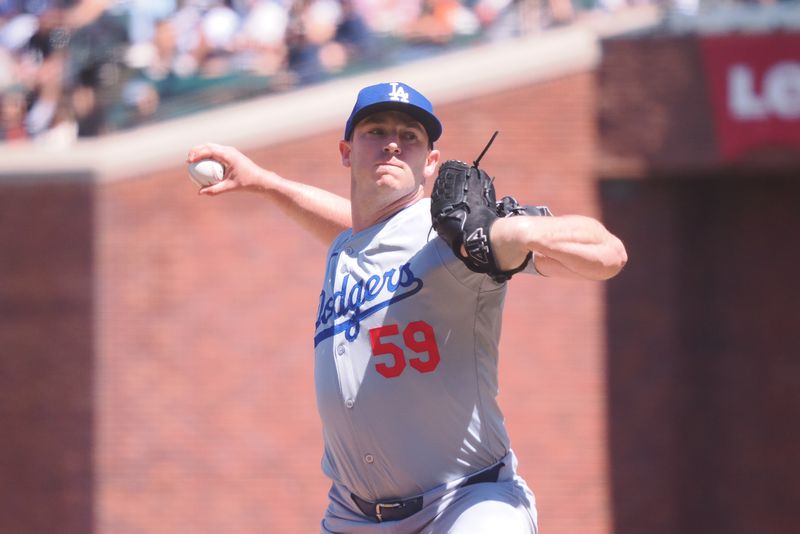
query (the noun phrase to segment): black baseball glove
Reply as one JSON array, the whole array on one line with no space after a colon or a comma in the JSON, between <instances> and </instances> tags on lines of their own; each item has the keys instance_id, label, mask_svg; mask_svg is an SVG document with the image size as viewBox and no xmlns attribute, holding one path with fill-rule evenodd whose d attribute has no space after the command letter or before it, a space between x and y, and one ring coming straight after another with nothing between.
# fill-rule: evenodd
<instances>
[{"instance_id":1,"label":"black baseball glove","mask_svg":"<svg viewBox=\"0 0 800 534\"><path fill-rule=\"evenodd\" d=\"M502 283L526 267L532 256L530 252L522 264L515 269L504 271L498 267L493 253L490 238L491 225L500 217L524 215L552 215L546 207L521 207L513 197L505 197L497 201L492 178L475 163L471 166L461 161L449 160L442 164L433 186L431 198L431 212L433 228L450 246L455 254L472 271L488 274L496 281ZM466 255L462 254L462 245L466 251Z\"/></svg>"}]
</instances>

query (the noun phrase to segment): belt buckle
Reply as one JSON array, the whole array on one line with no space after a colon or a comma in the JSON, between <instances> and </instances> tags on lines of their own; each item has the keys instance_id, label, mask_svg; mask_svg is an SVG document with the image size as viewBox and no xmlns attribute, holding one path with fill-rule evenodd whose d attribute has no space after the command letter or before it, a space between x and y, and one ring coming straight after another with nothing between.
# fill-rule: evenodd
<instances>
[{"instance_id":1,"label":"belt buckle","mask_svg":"<svg viewBox=\"0 0 800 534\"><path fill-rule=\"evenodd\" d=\"M386 508L390 509L397 508L401 507L402 503L376 503L375 510L376 516L379 522L383 521L382 515L382 511L381 513L382 508Z\"/></svg>"}]
</instances>

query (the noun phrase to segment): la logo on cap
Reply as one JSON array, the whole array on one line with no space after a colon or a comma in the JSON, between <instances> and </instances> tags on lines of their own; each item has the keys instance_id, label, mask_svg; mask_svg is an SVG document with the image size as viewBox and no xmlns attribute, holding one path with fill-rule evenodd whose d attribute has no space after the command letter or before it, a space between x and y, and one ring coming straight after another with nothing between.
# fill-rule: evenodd
<instances>
[{"instance_id":1,"label":"la logo on cap","mask_svg":"<svg viewBox=\"0 0 800 534\"><path fill-rule=\"evenodd\" d=\"M406 113L422 124L428 134L431 143L437 140L442 132L442 125L434 114L431 102L423 95L409 85L399 82L385 82L362 88L359 92L355 104L345 125L343 140L351 140L354 127L361 120L371 113L394 110Z\"/></svg>"},{"instance_id":2,"label":"la logo on cap","mask_svg":"<svg viewBox=\"0 0 800 534\"><path fill-rule=\"evenodd\" d=\"M391 100L405 103L409 103L409 95L402 86L397 82L389 82L392 87L392 91L388 95Z\"/></svg>"}]
</instances>

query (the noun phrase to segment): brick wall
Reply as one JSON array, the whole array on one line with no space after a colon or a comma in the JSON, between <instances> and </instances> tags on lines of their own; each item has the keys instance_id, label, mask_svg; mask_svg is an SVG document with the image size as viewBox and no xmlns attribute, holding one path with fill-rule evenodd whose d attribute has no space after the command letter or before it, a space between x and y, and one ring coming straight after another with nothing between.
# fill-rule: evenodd
<instances>
[{"instance_id":1,"label":"brick wall","mask_svg":"<svg viewBox=\"0 0 800 534\"><path fill-rule=\"evenodd\" d=\"M622 276L609 282L606 304L608 375L608 415L613 531L619 534L693 532L795 532L800 530L800 514L797 510L800 436L793 422L800 416L800 368L797 357L796 303L800 297L794 267L800 259L793 234L800 222L796 204L800 192L798 152L785 145L761 146L734 163L725 163L719 155L697 36L669 37L627 37L604 43L604 60L598 71L599 160L601 172L611 179L600 181L604 220L625 240L631 260Z\"/></svg>"},{"instance_id":2,"label":"brick wall","mask_svg":"<svg viewBox=\"0 0 800 534\"><path fill-rule=\"evenodd\" d=\"M0 198L0 532L21 534L53 532L56 525L63 532L91 532L94 505L93 494L94 471L92 461L94 414L92 391L96 358L93 345L95 331L93 301L93 189L89 175L75 175L56 180L41 176L29 176L24 180L7 180L2 183Z\"/></svg>"},{"instance_id":3,"label":"brick wall","mask_svg":"<svg viewBox=\"0 0 800 534\"><path fill-rule=\"evenodd\" d=\"M609 441L616 534L694 532L796 532L800 527L800 514L797 510L800 436L795 422L800 411L800 364L796 348L800 342L796 308L800 296L795 273L800 254L787 230L800 226L796 202L800 189L796 171L739 176L720 174L695 175L690 179L605 182L602 189L605 217L625 241L632 259L623 276L608 284Z\"/></svg>"},{"instance_id":4,"label":"brick wall","mask_svg":"<svg viewBox=\"0 0 800 534\"><path fill-rule=\"evenodd\" d=\"M212 200L198 197L181 166L161 173L99 187L97 209L99 368L97 407L98 532L130 533L139 532L309 532L315 529L325 502L326 488L319 469L321 439L314 404L311 340L324 246L312 241L262 198L240 194ZM316 161L321 168L307 179L319 183L319 172L335 163L335 149L306 155L324 143L324 135L303 145L279 147L257 155L263 161L300 162Z\"/></svg>"},{"instance_id":5,"label":"brick wall","mask_svg":"<svg viewBox=\"0 0 800 534\"><path fill-rule=\"evenodd\" d=\"M693 172L697 169L717 164L717 150L712 109L706 87L706 80L696 35L681 36L636 36L608 39L602 43L603 59L598 69L598 144L602 164L617 171L635 165L651 170Z\"/></svg>"}]
</instances>

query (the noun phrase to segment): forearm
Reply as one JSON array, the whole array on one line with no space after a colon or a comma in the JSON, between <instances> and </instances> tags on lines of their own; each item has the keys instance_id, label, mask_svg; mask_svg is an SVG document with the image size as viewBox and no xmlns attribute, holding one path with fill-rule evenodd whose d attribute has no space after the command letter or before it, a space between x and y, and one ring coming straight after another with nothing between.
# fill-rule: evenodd
<instances>
[{"instance_id":1,"label":"forearm","mask_svg":"<svg viewBox=\"0 0 800 534\"><path fill-rule=\"evenodd\" d=\"M351 217L350 202L345 198L320 188L299 182L288 180L269 170L262 168L233 147L209 143L191 148L187 160L190 163L208 158L221 162L225 169L224 179L220 182L200 189L199 194L213 196L234 191L248 191L260 193L269 198L296 223L327 244L342 231L352 226Z\"/></svg>"},{"instance_id":2,"label":"forearm","mask_svg":"<svg viewBox=\"0 0 800 534\"><path fill-rule=\"evenodd\" d=\"M329 243L342 231L352 226L350 201L345 198L320 188L306 184L285 179L273 173L273 175L261 192L273 200L284 213L301 226L323 241Z\"/></svg>"},{"instance_id":3,"label":"forearm","mask_svg":"<svg viewBox=\"0 0 800 534\"><path fill-rule=\"evenodd\" d=\"M545 275L562 276L572 274L582 278L597 280L605 280L617 275L628 259L623 243L595 219L576 215L554 217L543 217L523 216L500 219L492 227L491 236L494 253L501 268L510 269L519 265L529 251L544 257L536 266Z\"/></svg>"}]
</instances>

